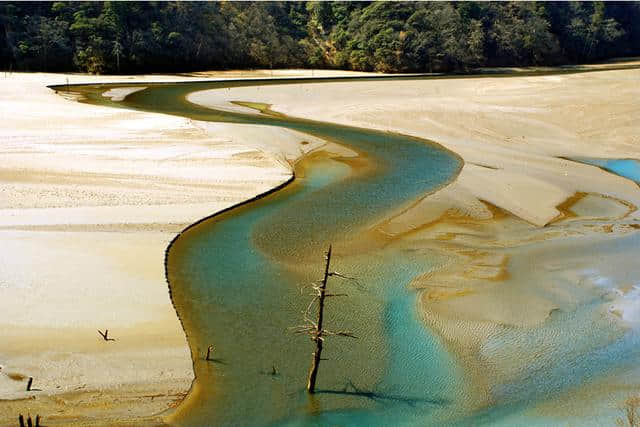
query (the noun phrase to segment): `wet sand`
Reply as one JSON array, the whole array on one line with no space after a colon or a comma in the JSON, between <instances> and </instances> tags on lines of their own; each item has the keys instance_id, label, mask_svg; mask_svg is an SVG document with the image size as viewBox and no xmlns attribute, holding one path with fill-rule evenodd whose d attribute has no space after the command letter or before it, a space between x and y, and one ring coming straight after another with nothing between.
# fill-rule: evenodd
<instances>
[{"instance_id":1,"label":"wet sand","mask_svg":"<svg viewBox=\"0 0 640 427\"><path fill-rule=\"evenodd\" d=\"M418 305L428 327L437 332L466 367L471 380L483 390L477 408L498 406L498 411L533 400L527 410L499 415L516 423L546 416L558 397L570 413L595 420L614 420L626 395L640 389L640 380L632 366L638 355L625 349L633 343L638 324L638 245L640 189L633 181L567 158L640 158L640 124L636 118L640 116L640 70L633 69L562 75L470 78L397 82L347 82L234 89L231 93L213 90L190 94L190 101L213 107L248 101L270 104L273 111L299 117L404 133L434 140L462 156L466 163L456 182L374 227L372 231L415 250L430 251L444 262L414 279L413 286L421 291ZM622 371L630 372L624 385L614 386ZM611 353L602 358L602 348Z\"/></svg>"},{"instance_id":2,"label":"wet sand","mask_svg":"<svg viewBox=\"0 0 640 427\"><path fill-rule=\"evenodd\" d=\"M638 158L639 70L624 70L572 75L389 82L349 82L243 88L194 94L189 99L215 107L238 108L232 101L272 103L272 109L295 116L407 133L436 141L462 156L467 164L456 182L374 227L373 232L391 240L403 239L408 247L440 253L445 261L415 279L413 285L422 290L419 305L428 326L442 337L467 365L486 394L485 406L505 399L501 387L518 381L529 373L520 347L512 347L511 364L504 364L504 342L525 331L539 333L551 356L559 359L564 342L549 337L576 332L575 319L596 319L591 324L605 332L582 346L606 345L634 328L636 307L634 281L639 190L635 183L595 167L564 159L577 157ZM187 390L192 374L184 337L168 299L161 264L163 249L174 234L195 220L275 186L289 177L288 162L323 142L301 145L302 136L287 132L265 135L262 129L214 124L204 126L186 119L73 104L42 88L43 75L15 75L3 85L4 106L3 149L7 162L2 171L3 187L10 196L0 212L0 232L8 243L5 258L11 260L0 271L0 291L8 309L2 327L11 332L0 339L2 399L28 397L16 374L36 377L35 386L46 390L36 401L40 408L60 411L59 422L73 416L131 418L126 410L134 406L137 417L153 414L167 408ZM611 392L602 402L610 412L638 381L628 378L625 387L615 387L616 372L602 381ZM580 397L563 404L582 414L602 386L591 382L569 393ZM108 327L123 345L107 352L95 329ZM11 411L37 408L17 401L2 402ZM136 405L115 403L124 388ZM588 305L588 313L562 317ZM276 137L286 142L275 147L267 143ZM553 404L541 402L541 411L549 411ZM64 83L61 75L44 84Z\"/></svg>"},{"instance_id":3,"label":"wet sand","mask_svg":"<svg viewBox=\"0 0 640 427\"><path fill-rule=\"evenodd\" d=\"M325 142L292 131L248 125L202 124L183 118L84 105L58 95L45 85L105 81L141 82L139 86L105 94L115 102L150 81L200 80L211 77L228 78L265 77L265 71L202 73L192 76L95 76L15 73L0 76L0 149L2 153L0 213L3 264L0 268L1 333L0 338L0 423L15 422L19 413L42 414L47 425L77 423L112 425L140 420L162 422L157 415L176 405L189 389L193 376L191 358L182 329L169 298L163 265L165 248L178 232L201 218L273 188L291 177L290 162ZM116 341L104 342L97 330L108 330ZM273 72L276 76L305 75L300 70ZM33 377L37 392L26 392L27 377Z\"/></svg>"}]
</instances>

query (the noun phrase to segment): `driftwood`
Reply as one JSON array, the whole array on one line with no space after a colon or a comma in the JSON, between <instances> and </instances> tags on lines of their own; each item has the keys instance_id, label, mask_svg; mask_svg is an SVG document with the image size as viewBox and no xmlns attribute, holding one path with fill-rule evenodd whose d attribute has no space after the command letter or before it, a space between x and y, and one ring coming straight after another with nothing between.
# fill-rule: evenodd
<instances>
[{"instance_id":1,"label":"driftwood","mask_svg":"<svg viewBox=\"0 0 640 427\"><path fill-rule=\"evenodd\" d=\"M33 420L30 415L29 413L26 419L26 427L41 427L40 420L41 422L41 418L38 414L35 419L35 425ZM20 427L25 427L25 419L23 415L19 413L19 423Z\"/></svg>"},{"instance_id":2,"label":"driftwood","mask_svg":"<svg viewBox=\"0 0 640 427\"><path fill-rule=\"evenodd\" d=\"M29 377L27 384L26 391L41 391L40 389L32 388L33 381L33 377Z\"/></svg>"},{"instance_id":3,"label":"driftwood","mask_svg":"<svg viewBox=\"0 0 640 427\"><path fill-rule=\"evenodd\" d=\"M330 266L332 251L331 244L325 257L326 261L323 279L319 282L312 283L313 294L313 298L303 313L306 324L293 327L294 333L305 333L310 335L311 339L315 344L315 349L313 355L307 383L307 391L311 394L315 393L315 389L318 371L320 363L323 360L321 356L323 348L323 344L325 336L342 336L352 338L358 338L350 332L346 331L333 332L323 328L325 300L326 297L348 296L345 294L331 294L326 292L327 286L328 278L332 276L345 279L356 280L336 272L330 271ZM318 303L317 320L315 321L309 317L309 313L316 302Z\"/></svg>"},{"instance_id":4,"label":"driftwood","mask_svg":"<svg viewBox=\"0 0 640 427\"><path fill-rule=\"evenodd\" d=\"M204 359L208 361L212 360L211 357L211 353L212 353L214 349L213 345L209 345L207 350L206 359Z\"/></svg>"},{"instance_id":5,"label":"driftwood","mask_svg":"<svg viewBox=\"0 0 640 427\"><path fill-rule=\"evenodd\" d=\"M98 330L99 333L102 337L104 341L115 341L115 339L111 338L108 337L108 333L109 331L107 328L104 333L102 331Z\"/></svg>"}]
</instances>

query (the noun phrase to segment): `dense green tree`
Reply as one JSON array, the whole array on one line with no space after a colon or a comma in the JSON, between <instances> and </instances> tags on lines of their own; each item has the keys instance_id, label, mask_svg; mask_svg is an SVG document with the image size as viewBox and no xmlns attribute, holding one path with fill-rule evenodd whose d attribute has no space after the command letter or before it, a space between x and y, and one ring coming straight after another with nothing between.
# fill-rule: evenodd
<instances>
[{"instance_id":1,"label":"dense green tree","mask_svg":"<svg viewBox=\"0 0 640 427\"><path fill-rule=\"evenodd\" d=\"M257 67L329 67L390 72L413 71L419 72L464 71L481 66L573 63L640 54L640 3L598 2L319 2L107 2L0 2L0 66L5 69L133 73L157 71L185 71L201 69Z\"/></svg>"},{"instance_id":2,"label":"dense green tree","mask_svg":"<svg viewBox=\"0 0 640 427\"><path fill-rule=\"evenodd\" d=\"M55 19L44 16L31 16L25 19L25 31L23 35L17 43L18 52L17 56L21 62L29 63L36 68L41 69L64 69L64 63L60 63L59 58L63 58L68 55L71 51L69 44L69 40L66 35L69 25L66 21L59 19Z\"/></svg>"},{"instance_id":3,"label":"dense green tree","mask_svg":"<svg viewBox=\"0 0 640 427\"><path fill-rule=\"evenodd\" d=\"M500 7L496 4L492 5L496 18L493 20L490 35L495 43L496 53L496 62L501 65L505 65L509 63L524 64L550 64L558 61L560 53L559 43L555 35L551 33L549 23L545 17L545 10L541 5L533 2L510 3Z\"/></svg>"}]
</instances>

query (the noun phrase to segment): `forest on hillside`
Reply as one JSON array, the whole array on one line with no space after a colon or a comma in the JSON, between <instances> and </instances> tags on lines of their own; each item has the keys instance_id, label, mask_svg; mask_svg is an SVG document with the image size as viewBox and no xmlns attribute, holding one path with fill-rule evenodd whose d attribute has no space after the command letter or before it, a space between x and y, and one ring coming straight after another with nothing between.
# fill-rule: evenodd
<instances>
[{"instance_id":1,"label":"forest on hillside","mask_svg":"<svg viewBox=\"0 0 640 427\"><path fill-rule=\"evenodd\" d=\"M95 73L177 72L209 69L291 67L335 68L387 72L464 72L480 66L551 65L596 61L614 57L640 55L640 2L87 2L1 2L0 7L0 67L5 70L50 71L77 71Z\"/></svg>"}]
</instances>

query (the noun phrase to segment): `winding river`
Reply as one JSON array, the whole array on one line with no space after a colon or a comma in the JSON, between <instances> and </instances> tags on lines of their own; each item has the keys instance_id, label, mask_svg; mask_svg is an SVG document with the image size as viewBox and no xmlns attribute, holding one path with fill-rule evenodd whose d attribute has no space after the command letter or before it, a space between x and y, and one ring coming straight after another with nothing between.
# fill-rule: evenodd
<instances>
[{"instance_id":1,"label":"winding river","mask_svg":"<svg viewBox=\"0 0 640 427\"><path fill-rule=\"evenodd\" d=\"M177 425L322 425L411 426L484 424L507 425L515 420L524 425L548 425L552 420L526 412L534 403L636 358L638 337L633 334L619 338L608 323L592 321L602 298L571 313L558 313L538 331L507 330L489 346L503 358L515 361L536 348L535 342L554 342L546 357L531 362L521 374L492 389L494 400L487 400L486 390L474 386L477 374L461 368L464 362L427 329L416 305L416 292L408 286L412 279L448 261L430 250L381 234L376 226L454 179L462 166L460 157L436 144L413 137L283 116L248 100L238 100L261 111L262 115L213 110L186 101L189 94L198 91L231 87L294 84L338 79L281 79L186 83L154 83L118 102L103 97L103 92L126 84L74 86L89 103L177 115L196 120L284 127L347 147L358 156L345 157L320 148L294 164L295 178L273 191L202 220L183 231L166 250L166 273L174 304L188 338L197 381L170 421ZM318 393L310 397L304 390L313 346L307 337L292 334L289 328L302 323L302 313L310 300L309 283L322 277L324 254L330 243L335 250L331 268L358 279L353 281L330 280L329 290L350 295L328 300L327 329L353 331L358 339L328 337L319 374ZM626 177L630 162L598 164ZM215 345L214 361L204 361L208 345ZM615 243L624 247L637 245L634 237ZM522 414L521 418L504 418L511 413Z\"/></svg>"},{"instance_id":2,"label":"winding river","mask_svg":"<svg viewBox=\"0 0 640 427\"><path fill-rule=\"evenodd\" d=\"M127 96L123 102L113 102L101 96L104 91L125 84L75 87L89 102L178 115L198 120L279 126L303 132L357 151L358 157L342 157L318 150L295 164L295 179L275 192L202 220L182 232L167 249L166 270L173 301L187 335L197 378L191 391L173 418L177 425L434 425L463 415L468 397L462 372L439 340L424 327L416 307L415 294L407 285L417 275L429 270L434 261L427 251L412 251L374 231L374 226L426 194L450 182L457 174L463 161L437 144L413 137L268 114L255 115L211 110L188 102L185 97L194 91L233 86L302 83L296 80L156 84ZM349 294L348 298L332 299L328 307L328 328L352 330L360 339L333 337L325 346L317 394L310 398L304 390L313 345L306 336L292 335L288 328L301 323L301 315L311 296L300 288L321 277L323 255L330 243L334 248L333 267L358 281L331 281L329 287ZM204 361L207 345L215 344L215 361Z\"/></svg>"}]
</instances>

